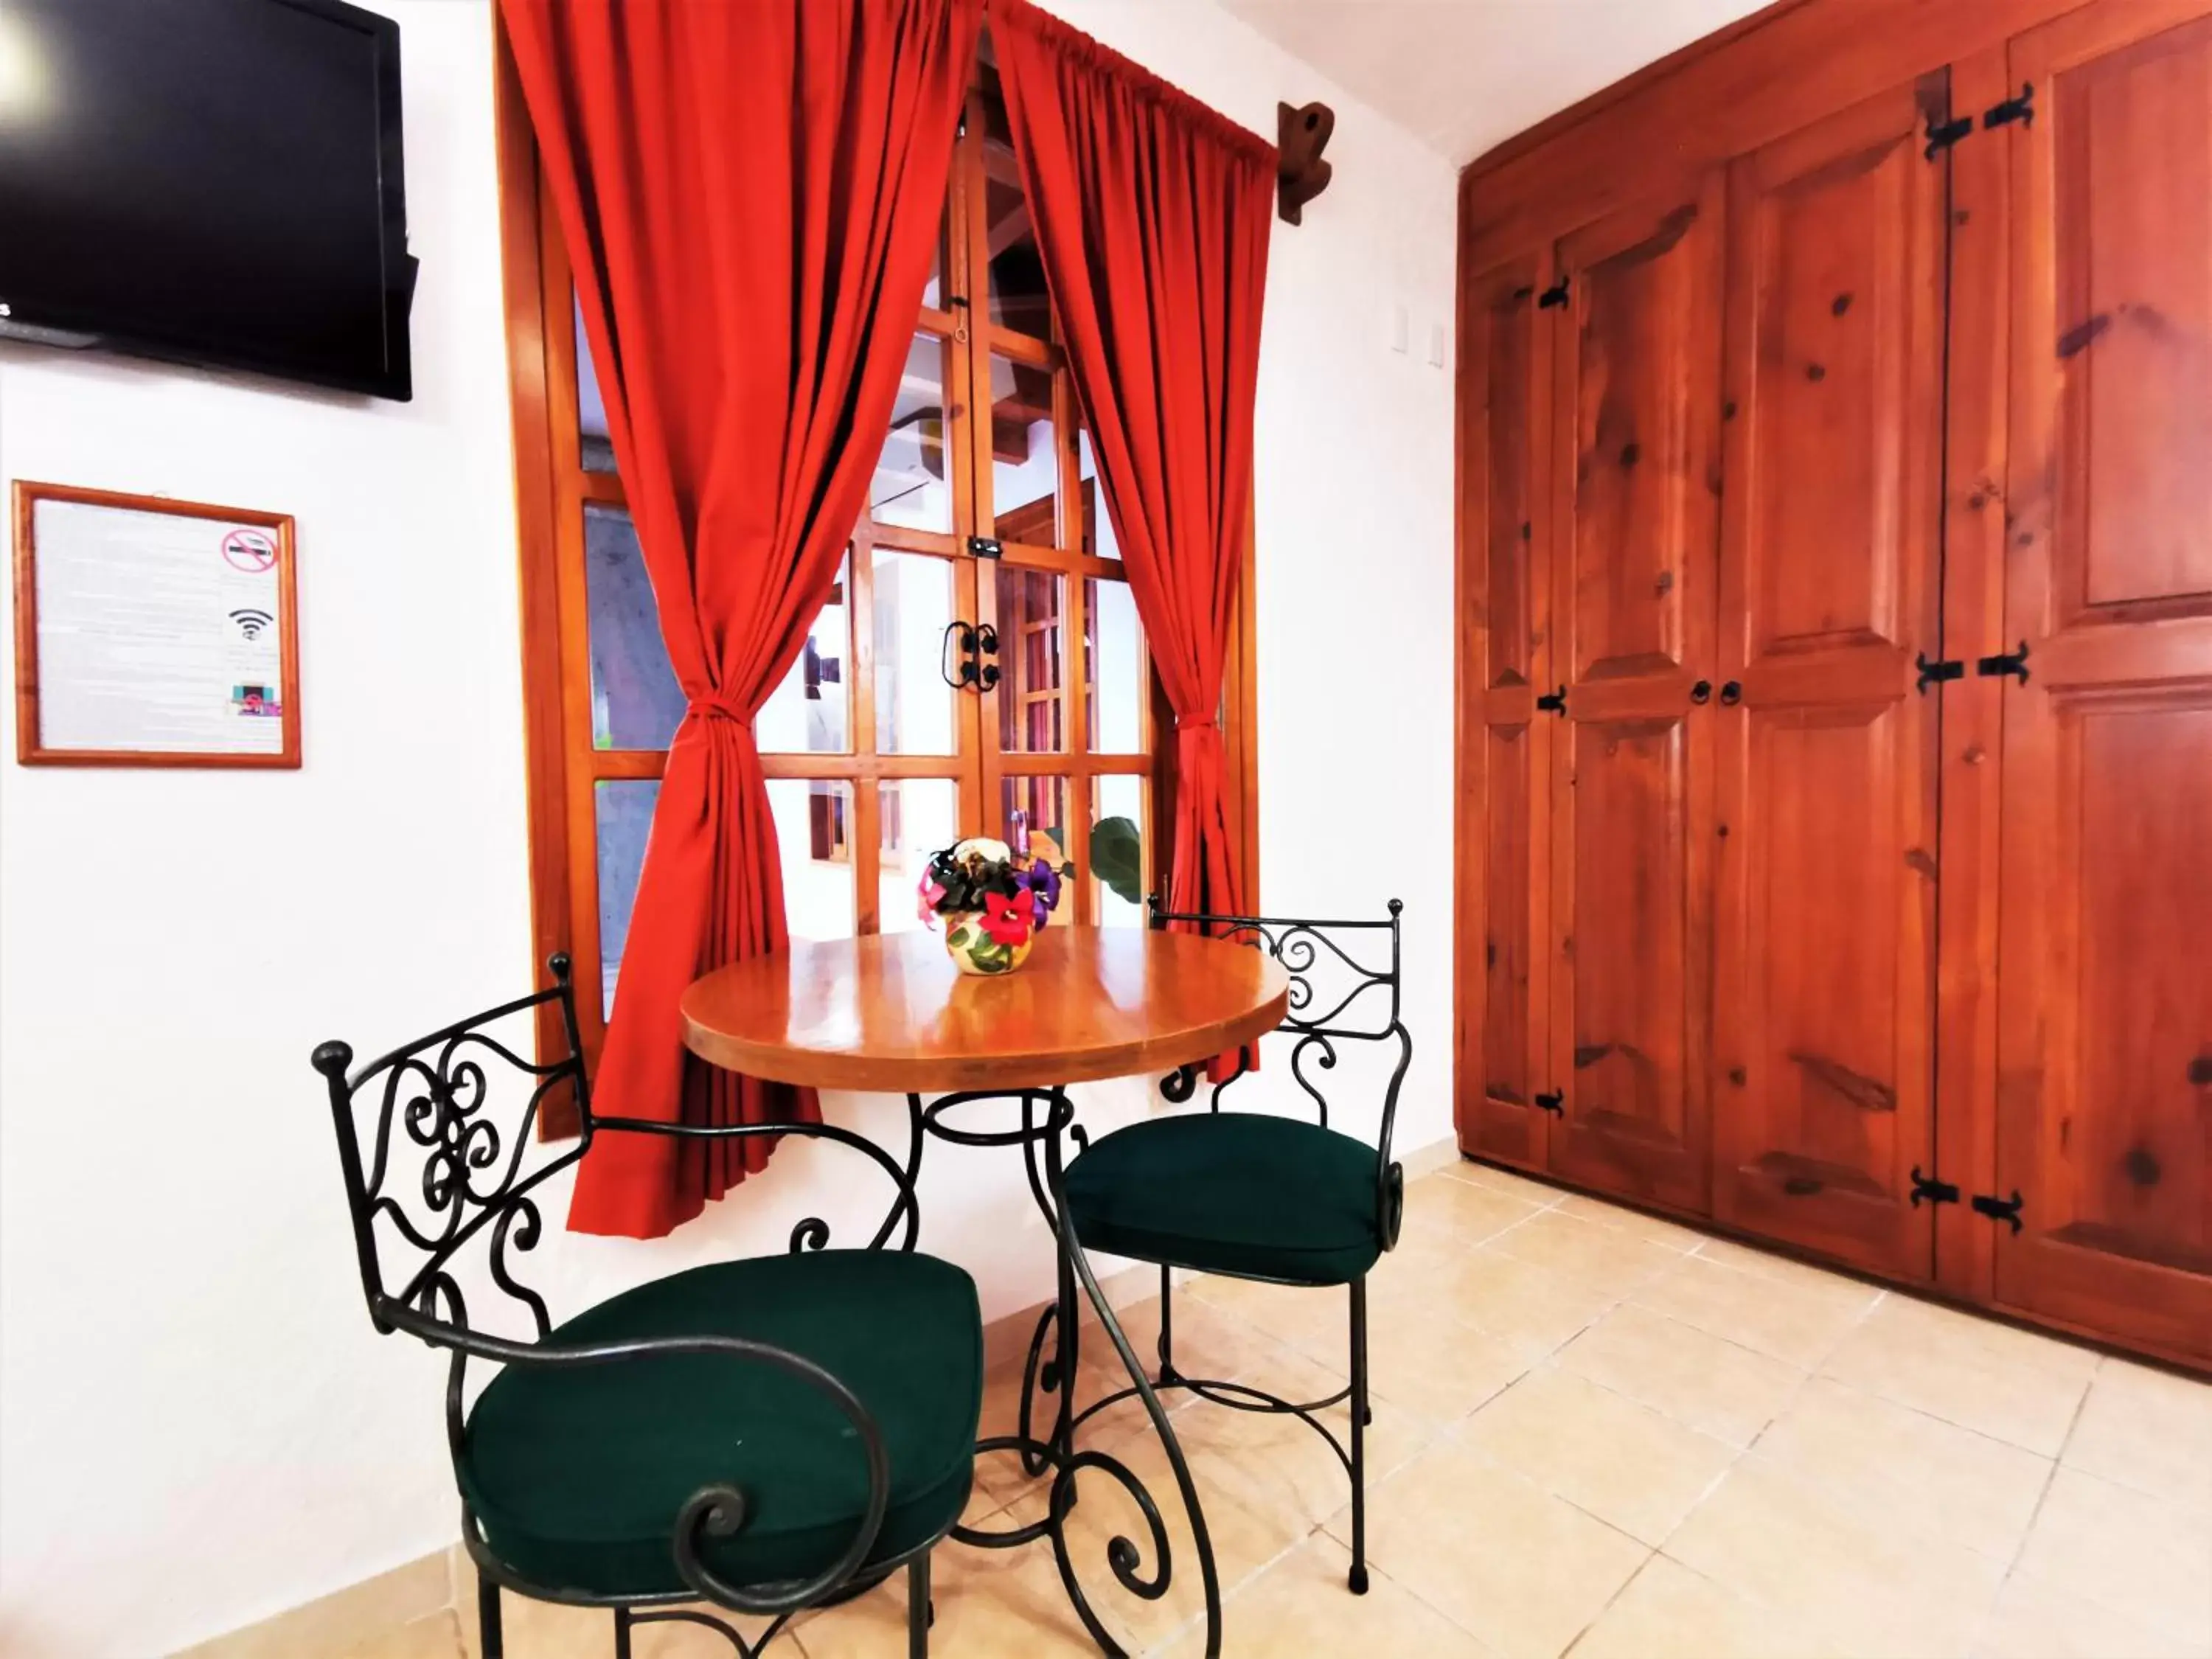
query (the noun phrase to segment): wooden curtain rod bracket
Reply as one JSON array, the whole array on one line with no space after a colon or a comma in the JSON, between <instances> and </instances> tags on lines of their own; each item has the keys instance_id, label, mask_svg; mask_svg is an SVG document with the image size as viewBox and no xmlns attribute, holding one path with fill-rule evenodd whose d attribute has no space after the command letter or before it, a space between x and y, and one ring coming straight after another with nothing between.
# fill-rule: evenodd
<instances>
[{"instance_id":1,"label":"wooden curtain rod bracket","mask_svg":"<svg viewBox=\"0 0 2212 1659\"><path fill-rule=\"evenodd\" d=\"M1279 218L1293 225L1301 224L1303 206L1322 193L1331 180L1333 167L1321 156L1334 131L1334 114L1326 105L1316 101L1297 108L1283 101L1279 104L1278 207Z\"/></svg>"}]
</instances>

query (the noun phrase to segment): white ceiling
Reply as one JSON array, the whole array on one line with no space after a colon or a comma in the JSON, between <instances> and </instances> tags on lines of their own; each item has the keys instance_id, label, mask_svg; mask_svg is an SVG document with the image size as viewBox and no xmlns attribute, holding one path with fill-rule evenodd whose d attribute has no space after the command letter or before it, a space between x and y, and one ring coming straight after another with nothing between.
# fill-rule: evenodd
<instances>
[{"instance_id":1,"label":"white ceiling","mask_svg":"<svg viewBox=\"0 0 2212 1659\"><path fill-rule=\"evenodd\" d=\"M1220 0L1228 9L1374 106L1452 161L1465 162L1503 140L1651 62L1757 9L1765 0Z\"/></svg>"}]
</instances>

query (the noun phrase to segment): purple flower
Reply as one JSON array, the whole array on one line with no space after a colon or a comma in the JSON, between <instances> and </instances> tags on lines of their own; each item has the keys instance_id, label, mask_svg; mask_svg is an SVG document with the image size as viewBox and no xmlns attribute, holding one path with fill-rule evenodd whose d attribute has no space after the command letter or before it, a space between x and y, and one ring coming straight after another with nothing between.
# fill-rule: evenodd
<instances>
[{"instance_id":1,"label":"purple flower","mask_svg":"<svg viewBox=\"0 0 2212 1659\"><path fill-rule=\"evenodd\" d=\"M1062 883L1060 872L1048 860L1038 859L1031 861L1022 878L1024 885L1036 896L1036 926L1042 928L1050 913L1056 906L1060 896Z\"/></svg>"}]
</instances>

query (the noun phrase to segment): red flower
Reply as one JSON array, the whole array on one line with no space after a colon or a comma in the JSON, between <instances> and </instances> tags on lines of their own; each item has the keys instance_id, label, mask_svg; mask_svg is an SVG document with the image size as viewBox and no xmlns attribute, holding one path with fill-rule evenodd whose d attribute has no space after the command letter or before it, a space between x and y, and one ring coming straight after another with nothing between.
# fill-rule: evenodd
<instances>
[{"instance_id":1,"label":"red flower","mask_svg":"<svg viewBox=\"0 0 2212 1659\"><path fill-rule=\"evenodd\" d=\"M1036 896L1025 888L1011 897L992 891L983 895L985 908L981 927L988 938L999 945L1014 947L1027 942L1033 930Z\"/></svg>"}]
</instances>

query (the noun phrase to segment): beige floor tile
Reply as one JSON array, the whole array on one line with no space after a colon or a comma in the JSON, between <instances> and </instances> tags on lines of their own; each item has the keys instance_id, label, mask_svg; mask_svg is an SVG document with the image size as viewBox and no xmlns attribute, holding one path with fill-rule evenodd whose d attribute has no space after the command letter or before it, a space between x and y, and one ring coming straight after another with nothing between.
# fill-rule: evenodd
<instances>
[{"instance_id":1,"label":"beige floor tile","mask_svg":"<svg viewBox=\"0 0 2212 1659\"><path fill-rule=\"evenodd\" d=\"M1346 1589L1350 1553L1333 1538L1318 1534L1243 1586L1224 1607L1222 1652L1225 1659L1281 1659L1292 1655L1369 1655L1379 1659L1493 1659L1492 1650L1380 1571L1370 1571L1369 1593L1356 1597ZM1205 1650L1203 1626L1188 1627L1164 1650L1170 1659L1200 1659Z\"/></svg>"},{"instance_id":2,"label":"beige floor tile","mask_svg":"<svg viewBox=\"0 0 2212 1659\"><path fill-rule=\"evenodd\" d=\"M1443 1177L1488 1188L1517 1196L1546 1208L1566 1196L1565 1189L1502 1168L1463 1158L1438 1172Z\"/></svg>"},{"instance_id":3,"label":"beige floor tile","mask_svg":"<svg viewBox=\"0 0 2212 1659\"><path fill-rule=\"evenodd\" d=\"M1342 1353L1349 1317L1342 1292L1208 1275L1194 1279L1176 1291L1180 1307L1186 1288L1190 1296L1316 1358L1325 1360Z\"/></svg>"},{"instance_id":4,"label":"beige floor tile","mask_svg":"<svg viewBox=\"0 0 2212 1659\"><path fill-rule=\"evenodd\" d=\"M1415 1182L1407 1189L1404 1233L1419 1239L1437 1232L1468 1243L1480 1243L1540 1213L1557 1195L1539 1196L1439 1173Z\"/></svg>"},{"instance_id":5,"label":"beige floor tile","mask_svg":"<svg viewBox=\"0 0 2212 1659\"><path fill-rule=\"evenodd\" d=\"M932 1652L962 1659L1095 1659L1097 1651L1065 1596L1048 1543L1042 1541L1010 1550L989 1551L946 1542L933 1552ZM787 1642L771 1647L763 1659L787 1659L802 1651L805 1659L904 1659L908 1650L906 1577L902 1571L866 1595L842 1606L807 1613L795 1622L796 1649ZM515 1659L538 1659L534 1653L510 1649ZM726 1644L718 1659L729 1659Z\"/></svg>"},{"instance_id":6,"label":"beige floor tile","mask_svg":"<svg viewBox=\"0 0 2212 1659\"><path fill-rule=\"evenodd\" d=\"M1802 1281L1781 1279L1725 1266L1700 1255L1690 1256L1675 1270L1637 1291L1632 1299L1650 1310L1803 1368L1817 1364L1865 1316L1881 1292L1833 1275L1814 1274Z\"/></svg>"},{"instance_id":7,"label":"beige floor tile","mask_svg":"<svg viewBox=\"0 0 2212 1659\"><path fill-rule=\"evenodd\" d=\"M1172 1302L1172 1351L1177 1369L1186 1375L1211 1378L1236 1376L1249 1362L1249 1352L1272 1340L1248 1322L1188 1291L1188 1287L1177 1289ZM1156 1295L1119 1310L1115 1318L1147 1376L1158 1375L1161 1303ZM1094 1316L1085 1321L1079 1347L1080 1362L1116 1389L1128 1385L1125 1367ZM1328 1296L1327 1291L1308 1291L1310 1295Z\"/></svg>"},{"instance_id":8,"label":"beige floor tile","mask_svg":"<svg viewBox=\"0 0 2212 1659\"><path fill-rule=\"evenodd\" d=\"M1779 1414L1806 1378L1799 1368L1630 1303L1615 1309L1558 1352L1557 1362L1562 1368L1640 1401L1685 1424L1740 1446L1747 1445Z\"/></svg>"},{"instance_id":9,"label":"beige floor tile","mask_svg":"<svg viewBox=\"0 0 2212 1659\"><path fill-rule=\"evenodd\" d=\"M1859 1659L1945 1659L1965 1653L1992 1606L2004 1564L1891 1524L1870 1524L1792 1473L1753 1453L1746 1455L1668 1541L1665 1553L1726 1588Z\"/></svg>"},{"instance_id":10,"label":"beige floor tile","mask_svg":"<svg viewBox=\"0 0 2212 1659\"><path fill-rule=\"evenodd\" d=\"M1663 1244L1685 1254L1706 1242L1710 1236L1688 1225L1576 1193L1566 1193L1554 1206L1559 1213L1627 1231L1652 1243Z\"/></svg>"},{"instance_id":11,"label":"beige floor tile","mask_svg":"<svg viewBox=\"0 0 2212 1659\"><path fill-rule=\"evenodd\" d=\"M2204 1659L2204 1650L2141 1622L2130 1614L2053 1589L2016 1571L2000 1589L1996 1610L1972 1648L1972 1659Z\"/></svg>"},{"instance_id":12,"label":"beige floor tile","mask_svg":"<svg viewBox=\"0 0 2212 1659\"><path fill-rule=\"evenodd\" d=\"M1744 1599L1662 1554L1652 1557L1570 1650L1570 1659L1826 1659L1837 1650L1822 1644L1812 1632Z\"/></svg>"},{"instance_id":13,"label":"beige floor tile","mask_svg":"<svg viewBox=\"0 0 2212 1659\"><path fill-rule=\"evenodd\" d=\"M1739 1449L1571 1373L1545 1367L1532 1372L1456 1427L1461 1440L1631 1535L1655 1547L1662 1543L1732 1462Z\"/></svg>"},{"instance_id":14,"label":"beige floor tile","mask_svg":"<svg viewBox=\"0 0 2212 1659\"><path fill-rule=\"evenodd\" d=\"M1795 1470L1869 1525L1911 1527L2009 1563L2023 1538L2051 1474L2051 1461L2009 1444L1825 1378L1814 1378L1756 1443L1759 1455Z\"/></svg>"},{"instance_id":15,"label":"beige floor tile","mask_svg":"<svg viewBox=\"0 0 2212 1659\"><path fill-rule=\"evenodd\" d=\"M463 1650L456 1613L449 1609L412 1622L384 1636L344 1649L343 1659L461 1659Z\"/></svg>"},{"instance_id":16,"label":"beige floor tile","mask_svg":"<svg viewBox=\"0 0 2212 1659\"><path fill-rule=\"evenodd\" d=\"M2045 1589L2124 1613L2201 1652L2212 1650L2212 1516L2063 1466L2057 1471L2036 1516L2016 1569L2022 1577Z\"/></svg>"},{"instance_id":17,"label":"beige floor tile","mask_svg":"<svg viewBox=\"0 0 2212 1659\"><path fill-rule=\"evenodd\" d=\"M1703 1239L1696 1249L1699 1255L1723 1266L1786 1283L1856 1283L1847 1275L1778 1253L1717 1236Z\"/></svg>"},{"instance_id":18,"label":"beige floor tile","mask_svg":"<svg viewBox=\"0 0 2212 1659\"><path fill-rule=\"evenodd\" d=\"M1510 1659L1554 1659L1600 1612L1650 1554L1648 1547L1449 1437L1440 1440L1375 1492L1369 1514L1369 1550L1376 1567ZM1339 1516L1328 1528L1340 1542L1348 1537L1348 1517Z\"/></svg>"},{"instance_id":19,"label":"beige floor tile","mask_svg":"<svg viewBox=\"0 0 2212 1659\"><path fill-rule=\"evenodd\" d=\"M1860 1389L2051 1458L2058 1455L2099 1358L2086 1350L1901 1295L1890 1295L1838 1346L1822 1367L1826 1374Z\"/></svg>"},{"instance_id":20,"label":"beige floor tile","mask_svg":"<svg viewBox=\"0 0 2212 1659\"><path fill-rule=\"evenodd\" d=\"M2108 1357L2100 1363L2060 1459L2063 1463L2135 1489L2164 1496L2195 1508L2212 1508L2212 1385Z\"/></svg>"},{"instance_id":21,"label":"beige floor tile","mask_svg":"<svg viewBox=\"0 0 2212 1659\"><path fill-rule=\"evenodd\" d=\"M1466 1260L1439 1276L1437 1310L1521 1350L1530 1361L1541 1358L1568 1341L1613 1307L1620 1298L1607 1288L1486 1246L1469 1251Z\"/></svg>"},{"instance_id":22,"label":"beige floor tile","mask_svg":"<svg viewBox=\"0 0 2212 1659\"><path fill-rule=\"evenodd\" d=\"M1541 1212L1492 1240L1492 1249L1569 1276L1617 1298L1623 1297L1681 1264L1685 1253L1669 1245L1652 1242L1628 1230L1601 1225L1589 1218L1567 1214L1556 1208Z\"/></svg>"},{"instance_id":23,"label":"beige floor tile","mask_svg":"<svg viewBox=\"0 0 2212 1659\"><path fill-rule=\"evenodd\" d=\"M1369 1331L1370 1394L1438 1424L1451 1423L1478 1407L1520 1377L1541 1352L1528 1342L1456 1322L1439 1312L1425 1318L1401 1317L1374 1320Z\"/></svg>"}]
</instances>

